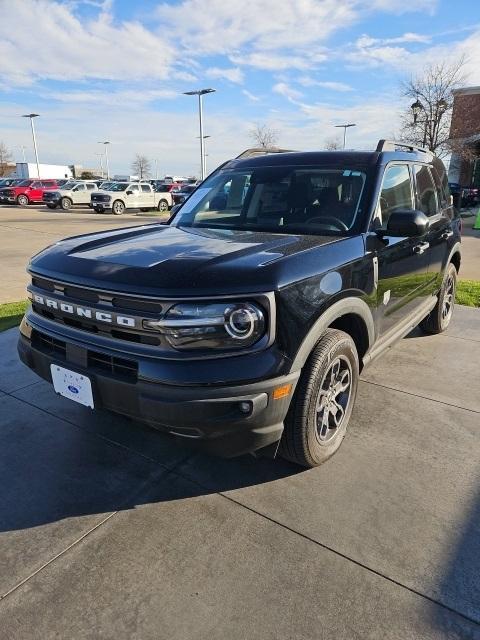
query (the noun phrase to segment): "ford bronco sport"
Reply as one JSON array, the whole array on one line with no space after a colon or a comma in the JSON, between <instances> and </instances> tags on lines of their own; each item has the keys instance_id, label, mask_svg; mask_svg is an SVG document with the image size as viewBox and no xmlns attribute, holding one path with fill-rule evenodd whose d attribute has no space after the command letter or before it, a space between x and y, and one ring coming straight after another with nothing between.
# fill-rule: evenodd
<instances>
[{"instance_id":1,"label":"ford bronco sport","mask_svg":"<svg viewBox=\"0 0 480 640\"><path fill-rule=\"evenodd\" d=\"M423 149L381 141L374 152L296 152L247 157L226 162L203 182L165 225L158 223L68 238L37 254L30 262L31 283L28 288L32 304L21 325L18 348L21 359L63 395L90 407L102 407L137 418L224 457L251 452L282 456L308 467L322 463L338 449L345 435L356 396L359 374L365 365L418 324L428 333L440 333L448 327L453 311L457 273L460 266L460 221L452 206L443 163Z\"/></svg>"}]
</instances>

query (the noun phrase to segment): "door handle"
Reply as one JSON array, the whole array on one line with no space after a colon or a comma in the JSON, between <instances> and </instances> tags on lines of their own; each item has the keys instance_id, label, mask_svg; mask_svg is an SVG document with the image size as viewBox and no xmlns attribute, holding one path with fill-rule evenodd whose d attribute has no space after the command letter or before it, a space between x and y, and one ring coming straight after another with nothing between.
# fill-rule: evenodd
<instances>
[{"instance_id":1,"label":"door handle","mask_svg":"<svg viewBox=\"0 0 480 640\"><path fill-rule=\"evenodd\" d=\"M429 247L431 245L427 242L422 242L413 247L413 252L419 255L423 254Z\"/></svg>"},{"instance_id":2,"label":"door handle","mask_svg":"<svg viewBox=\"0 0 480 640\"><path fill-rule=\"evenodd\" d=\"M453 236L453 232L454 231L450 230L445 232L441 235L442 240L447 240L451 237Z\"/></svg>"}]
</instances>

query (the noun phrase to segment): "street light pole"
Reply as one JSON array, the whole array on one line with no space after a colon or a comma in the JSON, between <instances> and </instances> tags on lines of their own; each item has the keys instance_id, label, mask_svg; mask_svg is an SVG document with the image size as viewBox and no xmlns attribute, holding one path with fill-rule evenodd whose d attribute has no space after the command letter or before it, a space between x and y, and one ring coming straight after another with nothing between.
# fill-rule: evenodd
<instances>
[{"instance_id":1,"label":"street light pole","mask_svg":"<svg viewBox=\"0 0 480 640\"><path fill-rule=\"evenodd\" d=\"M106 169L107 175L107 179L108 181L110 177L109 172L109 168L108 149L108 145L111 143L108 141L99 141L98 143L104 145L105 153Z\"/></svg>"},{"instance_id":2,"label":"street light pole","mask_svg":"<svg viewBox=\"0 0 480 640\"><path fill-rule=\"evenodd\" d=\"M353 127L357 125L354 123L351 123L347 124L335 125L336 128L342 128L344 129L343 140L343 148L345 151L346 145L346 132L347 128Z\"/></svg>"},{"instance_id":3,"label":"street light pole","mask_svg":"<svg viewBox=\"0 0 480 640\"><path fill-rule=\"evenodd\" d=\"M207 174L207 164L206 159L208 154L206 152L206 148L205 141L206 139L212 137L209 135L203 135L203 154L204 164L203 168L205 177Z\"/></svg>"},{"instance_id":4,"label":"street light pole","mask_svg":"<svg viewBox=\"0 0 480 640\"><path fill-rule=\"evenodd\" d=\"M96 154L99 158L100 166L100 172L102 179L104 178L103 165L103 153L96 153L95 156Z\"/></svg>"},{"instance_id":5,"label":"street light pole","mask_svg":"<svg viewBox=\"0 0 480 640\"><path fill-rule=\"evenodd\" d=\"M205 178L206 170L204 147L203 122L203 113L202 96L206 94L215 92L217 90L210 88L204 89L186 92L184 92L184 95L197 95L198 97L199 120L200 146L200 158L201 178L202 182Z\"/></svg>"},{"instance_id":6,"label":"street light pole","mask_svg":"<svg viewBox=\"0 0 480 640\"><path fill-rule=\"evenodd\" d=\"M39 114L33 113L29 113L31 114L26 114L21 116L30 119L32 133L33 143L36 161L37 171L37 177L40 178L40 174L38 154L37 146L36 141L35 130L33 120L34 118L39 117Z\"/></svg>"}]
</instances>

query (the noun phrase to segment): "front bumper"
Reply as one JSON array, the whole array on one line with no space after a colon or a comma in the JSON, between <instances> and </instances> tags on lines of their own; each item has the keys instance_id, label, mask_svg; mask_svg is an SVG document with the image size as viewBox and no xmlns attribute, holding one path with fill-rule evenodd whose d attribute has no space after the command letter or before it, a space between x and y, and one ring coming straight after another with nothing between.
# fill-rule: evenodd
<instances>
[{"instance_id":1,"label":"front bumper","mask_svg":"<svg viewBox=\"0 0 480 640\"><path fill-rule=\"evenodd\" d=\"M96 209L104 210L106 211L111 210L112 206L112 202L111 200L106 202L101 202L91 201L91 208Z\"/></svg>"},{"instance_id":2,"label":"front bumper","mask_svg":"<svg viewBox=\"0 0 480 640\"><path fill-rule=\"evenodd\" d=\"M25 318L21 324L18 351L21 360L41 377L51 383L50 365L54 363L88 376L91 380L95 407L107 409L142 421L157 429L167 432L193 446L223 457L231 457L269 447L279 442L283 431L283 424L300 372L242 384L222 384L188 385L170 384L165 382L165 361L158 362L158 375L155 379L155 361L151 359L148 366L149 379L139 376L134 380L126 380L110 371L100 371L89 365L90 345L66 344L65 352L48 352L35 339L39 332ZM291 392L283 398L273 399L274 390L285 385L291 385ZM40 334L52 339L58 340L59 335ZM195 362L190 361L187 366L195 368ZM101 355L108 358L108 352L103 351ZM244 412L247 404L249 413Z\"/></svg>"}]
</instances>

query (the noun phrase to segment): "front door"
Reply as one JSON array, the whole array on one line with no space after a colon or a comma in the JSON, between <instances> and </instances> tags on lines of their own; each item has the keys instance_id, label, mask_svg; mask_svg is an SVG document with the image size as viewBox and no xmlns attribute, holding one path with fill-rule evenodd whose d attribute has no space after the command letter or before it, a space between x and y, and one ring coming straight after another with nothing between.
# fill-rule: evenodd
<instances>
[{"instance_id":1,"label":"front door","mask_svg":"<svg viewBox=\"0 0 480 640\"><path fill-rule=\"evenodd\" d=\"M395 237L384 235L374 240L378 265L377 310L377 330L380 338L385 336L424 304L429 296L429 265L430 255L426 238L420 237ZM411 170L408 164L392 163L386 167L378 203L373 228L386 230L389 217L393 211L400 209L415 209Z\"/></svg>"},{"instance_id":2,"label":"front door","mask_svg":"<svg viewBox=\"0 0 480 640\"><path fill-rule=\"evenodd\" d=\"M73 188L72 193L72 199L74 204L82 204L85 200L86 192L86 188L85 184L81 183L79 183Z\"/></svg>"}]
</instances>

